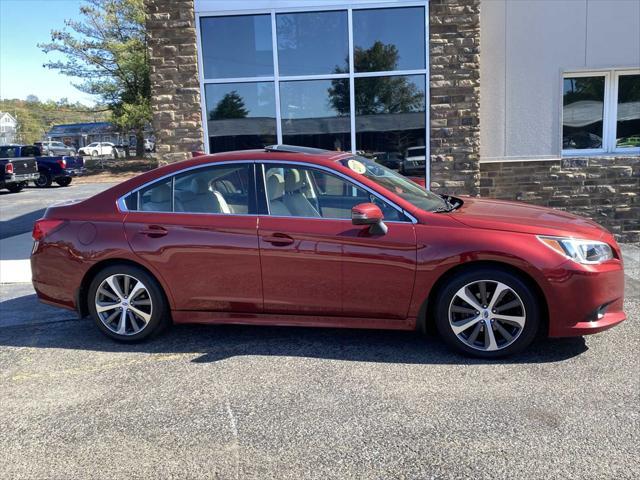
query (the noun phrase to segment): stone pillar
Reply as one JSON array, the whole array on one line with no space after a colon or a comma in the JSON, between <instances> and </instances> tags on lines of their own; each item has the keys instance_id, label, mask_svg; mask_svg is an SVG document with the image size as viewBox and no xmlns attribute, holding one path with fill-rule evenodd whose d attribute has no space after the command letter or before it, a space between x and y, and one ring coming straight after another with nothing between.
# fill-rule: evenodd
<instances>
[{"instance_id":1,"label":"stone pillar","mask_svg":"<svg viewBox=\"0 0 640 480\"><path fill-rule=\"evenodd\" d=\"M193 0L144 0L147 16L146 24L148 36L152 98L151 103L153 118L152 124L156 138L156 155L161 163L169 163L190 158L192 151L203 150L203 134L200 105L200 87L198 75L196 30Z\"/></svg>"},{"instance_id":2,"label":"stone pillar","mask_svg":"<svg viewBox=\"0 0 640 480\"><path fill-rule=\"evenodd\" d=\"M431 188L436 193L442 192L475 195L479 195L480 177L479 159L480 57L480 0L430 0L430 82Z\"/></svg>"}]
</instances>

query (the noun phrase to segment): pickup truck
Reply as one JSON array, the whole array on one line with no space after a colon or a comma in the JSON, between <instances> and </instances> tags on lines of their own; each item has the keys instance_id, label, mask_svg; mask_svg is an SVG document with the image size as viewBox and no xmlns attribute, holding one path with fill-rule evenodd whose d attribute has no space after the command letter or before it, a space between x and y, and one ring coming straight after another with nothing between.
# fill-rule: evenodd
<instances>
[{"instance_id":1,"label":"pickup truck","mask_svg":"<svg viewBox=\"0 0 640 480\"><path fill-rule=\"evenodd\" d=\"M29 146L26 149L19 145L5 145L0 147L0 189L7 189L12 193L16 193L23 189L29 181L34 181L39 178L39 174L36 154L40 153L39 149L34 146Z\"/></svg>"},{"instance_id":2,"label":"pickup truck","mask_svg":"<svg viewBox=\"0 0 640 480\"><path fill-rule=\"evenodd\" d=\"M39 176L34 182L37 187L43 188L51 186L54 181L60 186L65 187L71 183L73 177L81 176L85 174L84 161L81 156L72 156L67 155L63 156L37 156Z\"/></svg>"},{"instance_id":3,"label":"pickup truck","mask_svg":"<svg viewBox=\"0 0 640 480\"><path fill-rule=\"evenodd\" d=\"M42 188L51 186L54 181L61 186L68 186L71 182L73 177L83 175L85 172L83 157L69 156L43 156L39 147L35 145L11 145L0 147L0 158L8 157L13 158L35 158L38 174L35 178L30 179L38 187Z\"/></svg>"}]
</instances>

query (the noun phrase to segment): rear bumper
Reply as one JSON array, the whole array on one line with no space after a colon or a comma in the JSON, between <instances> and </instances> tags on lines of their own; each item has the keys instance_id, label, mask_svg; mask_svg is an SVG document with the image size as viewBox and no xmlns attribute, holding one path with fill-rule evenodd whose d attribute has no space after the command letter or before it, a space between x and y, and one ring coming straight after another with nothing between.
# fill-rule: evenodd
<instances>
[{"instance_id":1,"label":"rear bumper","mask_svg":"<svg viewBox=\"0 0 640 480\"><path fill-rule=\"evenodd\" d=\"M610 328L625 320L626 316L623 310L624 290L624 273L621 261L616 260L600 265L579 265L572 261L568 261L563 267L562 271L556 271L546 277L552 284L552 290L547 297L549 305L549 337L556 337L578 336L597 333Z\"/></svg>"},{"instance_id":2,"label":"rear bumper","mask_svg":"<svg viewBox=\"0 0 640 480\"><path fill-rule=\"evenodd\" d=\"M5 174L3 183L7 184L14 183L21 183L36 180L39 176L39 171L34 173L20 174Z\"/></svg>"}]
</instances>

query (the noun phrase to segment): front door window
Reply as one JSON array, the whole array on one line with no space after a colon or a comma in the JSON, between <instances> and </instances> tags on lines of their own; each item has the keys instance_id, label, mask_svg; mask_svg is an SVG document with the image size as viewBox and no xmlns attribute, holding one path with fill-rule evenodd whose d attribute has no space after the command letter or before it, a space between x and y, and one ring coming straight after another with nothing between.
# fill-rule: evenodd
<instances>
[{"instance_id":1,"label":"front door window","mask_svg":"<svg viewBox=\"0 0 640 480\"><path fill-rule=\"evenodd\" d=\"M351 208L358 204L371 202L376 204L382 209L386 221L407 221L403 214L383 200L350 182L338 176L319 169L294 165L286 165L268 164L265 169L265 178L269 210L270 214L274 216L300 217L351 220Z\"/></svg>"}]
</instances>

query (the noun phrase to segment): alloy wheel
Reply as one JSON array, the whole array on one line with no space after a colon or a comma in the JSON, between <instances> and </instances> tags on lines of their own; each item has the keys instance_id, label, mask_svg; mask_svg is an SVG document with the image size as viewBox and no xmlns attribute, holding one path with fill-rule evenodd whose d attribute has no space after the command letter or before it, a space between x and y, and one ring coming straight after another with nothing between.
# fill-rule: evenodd
<instances>
[{"instance_id":1,"label":"alloy wheel","mask_svg":"<svg viewBox=\"0 0 640 480\"><path fill-rule=\"evenodd\" d=\"M520 297L512 288L505 284L494 280L479 280L468 284L458 290L451 300L448 313L450 326L453 332L462 343L474 349L482 351L495 351L503 349L515 342L524 329L526 321L526 313L524 305Z\"/></svg>"},{"instance_id":2,"label":"alloy wheel","mask_svg":"<svg viewBox=\"0 0 640 480\"><path fill-rule=\"evenodd\" d=\"M96 292L95 301L96 312L101 322L111 331L119 335L130 336L141 332L148 324L152 317L153 307L149 291L143 283L134 277L126 274L116 274L108 277L101 283Z\"/></svg>"}]
</instances>

